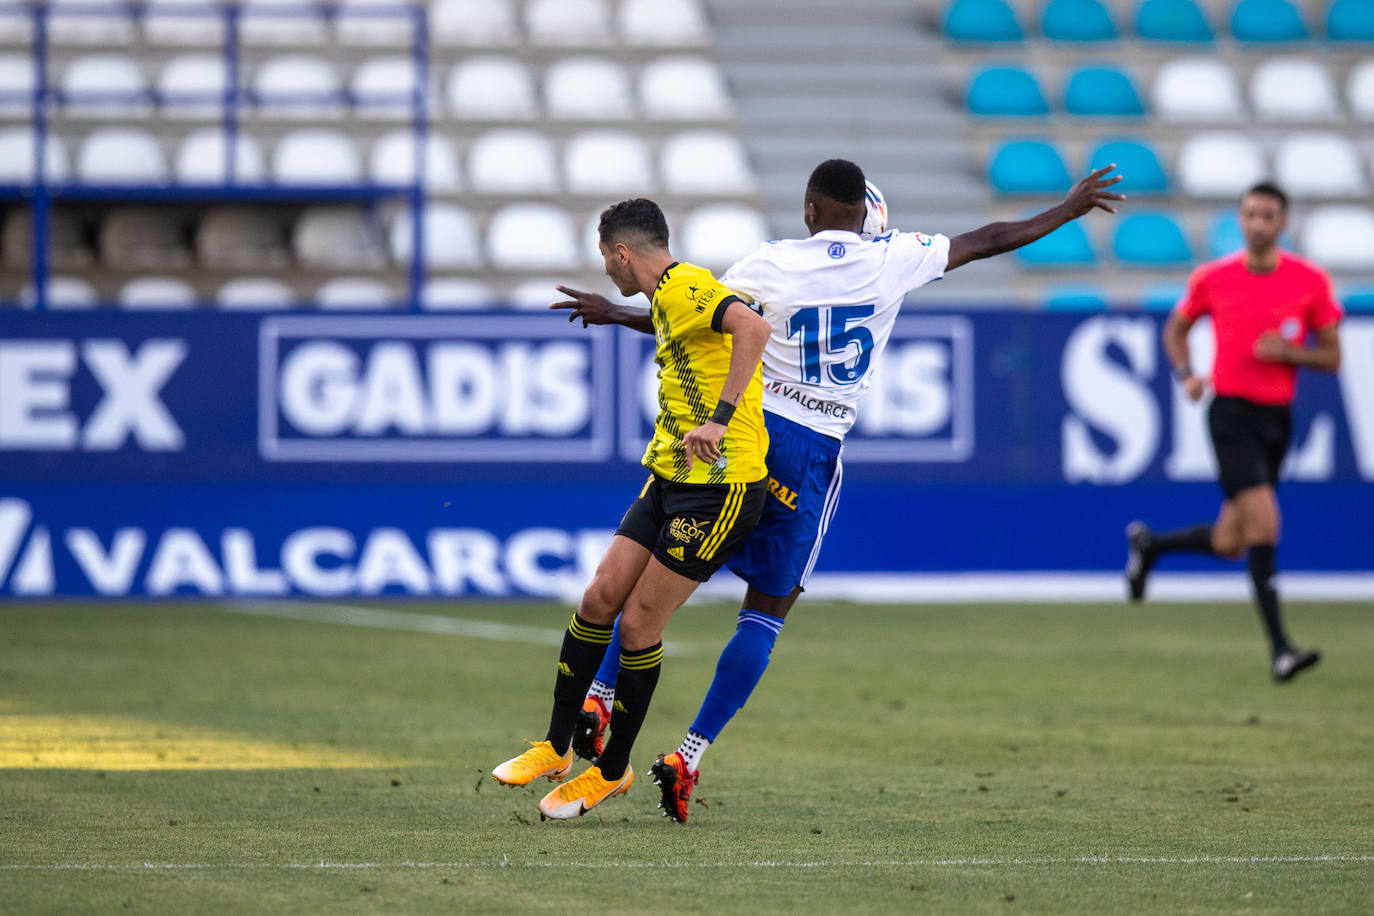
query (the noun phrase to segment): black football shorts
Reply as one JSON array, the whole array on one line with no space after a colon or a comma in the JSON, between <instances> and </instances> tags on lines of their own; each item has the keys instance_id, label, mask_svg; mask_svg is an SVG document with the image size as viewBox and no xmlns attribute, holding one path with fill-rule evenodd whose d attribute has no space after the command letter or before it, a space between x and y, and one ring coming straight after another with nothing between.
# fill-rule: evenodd
<instances>
[{"instance_id":1,"label":"black football shorts","mask_svg":"<svg viewBox=\"0 0 1374 916\"><path fill-rule=\"evenodd\" d=\"M1287 405L1264 405L1238 397L1218 395L1214 398L1208 410L1208 424L1218 463L1220 484L1227 499L1232 499L1243 490L1262 485L1276 485L1291 435L1291 411Z\"/></svg>"},{"instance_id":2,"label":"black football shorts","mask_svg":"<svg viewBox=\"0 0 1374 916\"><path fill-rule=\"evenodd\" d=\"M675 483L652 474L639 496L627 511L616 533L627 537L650 550L657 559L670 569L698 582L706 582L737 549L757 524L766 498L766 478L750 484L709 484Z\"/></svg>"}]
</instances>

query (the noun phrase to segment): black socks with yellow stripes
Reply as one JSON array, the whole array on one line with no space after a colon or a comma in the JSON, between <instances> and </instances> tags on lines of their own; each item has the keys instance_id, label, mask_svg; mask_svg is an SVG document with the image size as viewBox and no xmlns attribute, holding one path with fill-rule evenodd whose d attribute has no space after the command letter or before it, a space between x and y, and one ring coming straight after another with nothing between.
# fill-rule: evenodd
<instances>
[{"instance_id":1,"label":"black socks with yellow stripes","mask_svg":"<svg viewBox=\"0 0 1374 916\"><path fill-rule=\"evenodd\" d=\"M574 614L563 640L554 689L554 704L547 739L558 753L566 753L570 747L575 724L585 696L611 640L614 625L602 626L591 623Z\"/></svg>"},{"instance_id":2,"label":"black socks with yellow stripes","mask_svg":"<svg viewBox=\"0 0 1374 916\"><path fill-rule=\"evenodd\" d=\"M612 781L620 779L629 763L630 752L644 721L660 675L663 647L660 642L646 649L631 651L622 648L610 729L610 736L605 749L596 762L603 778Z\"/></svg>"}]
</instances>

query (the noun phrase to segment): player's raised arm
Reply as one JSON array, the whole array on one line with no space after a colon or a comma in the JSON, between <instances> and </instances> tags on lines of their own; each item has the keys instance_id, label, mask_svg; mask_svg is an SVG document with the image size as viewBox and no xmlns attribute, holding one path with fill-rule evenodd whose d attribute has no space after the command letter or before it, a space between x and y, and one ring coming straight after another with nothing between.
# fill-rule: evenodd
<instances>
[{"instance_id":1,"label":"player's raised arm","mask_svg":"<svg viewBox=\"0 0 1374 916\"><path fill-rule=\"evenodd\" d=\"M549 304L549 308L555 310L570 309L569 322L581 318L584 328L593 325L617 324L647 334L653 334L650 310L615 304L598 294L586 292L559 285L556 289L573 298Z\"/></svg>"},{"instance_id":2,"label":"player's raised arm","mask_svg":"<svg viewBox=\"0 0 1374 916\"><path fill-rule=\"evenodd\" d=\"M1078 183L1061 203L1024 220L992 223L953 237L951 241L946 273L971 261L998 255L1024 246L1044 236L1068 222L1084 215L1096 208L1113 214L1117 211L1109 202L1124 201L1125 195L1106 190L1121 181L1124 176L1105 177L1116 168L1114 163L1092 172Z\"/></svg>"},{"instance_id":3,"label":"player's raised arm","mask_svg":"<svg viewBox=\"0 0 1374 916\"><path fill-rule=\"evenodd\" d=\"M689 472L695 457L714 463L721 457L719 445L732 416L761 361L764 349L771 334L771 325L741 301L731 301L721 318L720 331L733 337L730 364L715 411L709 421L689 431L683 438Z\"/></svg>"}]
</instances>

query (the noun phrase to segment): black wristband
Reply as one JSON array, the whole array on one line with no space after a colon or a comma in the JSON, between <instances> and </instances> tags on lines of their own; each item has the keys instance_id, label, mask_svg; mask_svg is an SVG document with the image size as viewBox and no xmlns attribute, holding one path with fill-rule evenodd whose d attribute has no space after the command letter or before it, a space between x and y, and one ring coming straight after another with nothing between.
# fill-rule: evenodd
<instances>
[{"instance_id":1,"label":"black wristband","mask_svg":"<svg viewBox=\"0 0 1374 916\"><path fill-rule=\"evenodd\" d=\"M720 399L710 419L710 422L728 425L736 409L736 406L723 399Z\"/></svg>"},{"instance_id":2,"label":"black wristband","mask_svg":"<svg viewBox=\"0 0 1374 916\"><path fill-rule=\"evenodd\" d=\"M1173 367L1173 375L1180 381L1184 381L1193 375L1190 367L1186 365Z\"/></svg>"}]
</instances>

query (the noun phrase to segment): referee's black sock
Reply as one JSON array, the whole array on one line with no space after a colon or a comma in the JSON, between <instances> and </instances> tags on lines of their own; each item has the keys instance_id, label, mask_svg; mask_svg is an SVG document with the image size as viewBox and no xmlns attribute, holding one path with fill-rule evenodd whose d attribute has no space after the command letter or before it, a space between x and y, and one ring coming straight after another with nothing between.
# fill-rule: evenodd
<instances>
[{"instance_id":1,"label":"referee's black sock","mask_svg":"<svg viewBox=\"0 0 1374 916\"><path fill-rule=\"evenodd\" d=\"M1278 596L1274 583L1276 549L1274 545L1256 545L1249 548L1248 557L1248 568L1252 583L1255 599L1271 645L1271 655L1276 656L1290 648L1281 620Z\"/></svg>"},{"instance_id":2,"label":"referee's black sock","mask_svg":"<svg viewBox=\"0 0 1374 916\"><path fill-rule=\"evenodd\" d=\"M565 634L560 654L554 690L554 704L547 739L558 753L566 753L570 746L579 711L612 637L613 625L603 626L588 622L575 613Z\"/></svg>"},{"instance_id":3,"label":"referee's black sock","mask_svg":"<svg viewBox=\"0 0 1374 916\"><path fill-rule=\"evenodd\" d=\"M597 759L596 764L605 779L613 781L622 777L629 762L630 751L642 726L660 675L663 647L660 642L648 648L635 651L622 649L620 665L610 727L610 737L603 752Z\"/></svg>"},{"instance_id":4,"label":"referee's black sock","mask_svg":"<svg viewBox=\"0 0 1374 916\"><path fill-rule=\"evenodd\" d=\"M1200 523L1190 527L1164 532L1151 533L1150 552L1156 556L1164 553L1184 551L1215 555L1212 545L1213 523Z\"/></svg>"}]
</instances>

